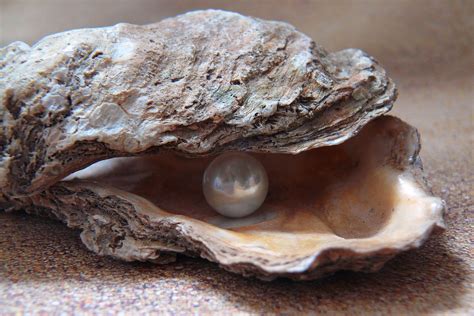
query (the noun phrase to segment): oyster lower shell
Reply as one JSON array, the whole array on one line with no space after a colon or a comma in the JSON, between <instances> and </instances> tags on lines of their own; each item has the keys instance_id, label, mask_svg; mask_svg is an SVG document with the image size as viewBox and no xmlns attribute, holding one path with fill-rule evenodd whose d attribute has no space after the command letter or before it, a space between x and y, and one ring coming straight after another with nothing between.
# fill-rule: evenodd
<instances>
[{"instance_id":1,"label":"oyster lower shell","mask_svg":"<svg viewBox=\"0 0 474 316\"><path fill-rule=\"evenodd\" d=\"M134 158L120 158L104 161L76 173L39 194L21 201L23 207L32 212L52 214L72 227L82 229L81 238L88 248L98 253L129 261L133 260L163 262L174 260L174 253L197 255L215 262L229 271L270 279L281 276L299 280L317 278L342 269L361 271L376 271L388 260L399 252L421 245L434 229L443 228L443 202L429 193L421 173L421 164L418 157L419 137L416 130L395 117L383 116L369 123L358 135L339 145L314 149L297 155L277 154L257 154L256 157L266 166L270 181L270 193L262 207L253 215L240 219L225 218L214 212L206 203L201 191L202 174L210 158L183 158L170 153Z\"/></svg>"},{"instance_id":2,"label":"oyster lower shell","mask_svg":"<svg viewBox=\"0 0 474 316\"><path fill-rule=\"evenodd\" d=\"M398 252L420 245L434 229L443 227L443 202L430 194L423 177L419 157L419 138L415 129L394 117L384 116L396 98L396 87L375 59L354 48L330 54L288 24L255 19L228 12L210 10L190 13L147 26L122 24L106 28L77 30L49 36L31 47L23 43L14 43L0 50L0 115L2 122L0 133L0 206L6 209L20 209L57 218L82 231L81 238L88 248L98 253L126 260L169 262L179 253L204 257L231 271L270 279L280 276L296 279L316 278L341 269L375 271ZM266 167L270 183L269 196L258 213L243 219L229 219L218 216L207 206L201 192L201 175L212 154L228 150L252 151Z\"/></svg>"}]
</instances>

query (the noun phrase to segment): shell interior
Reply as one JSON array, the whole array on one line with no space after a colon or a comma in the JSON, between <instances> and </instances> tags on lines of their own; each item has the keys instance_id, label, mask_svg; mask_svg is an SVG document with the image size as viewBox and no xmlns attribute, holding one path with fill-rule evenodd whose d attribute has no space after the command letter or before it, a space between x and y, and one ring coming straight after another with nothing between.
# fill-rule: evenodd
<instances>
[{"instance_id":1,"label":"shell interior","mask_svg":"<svg viewBox=\"0 0 474 316\"><path fill-rule=\"evenodd\" d=\"M382 117L368 124L358 135L339 145L313 149L296 155L284 154L253 154L266 168L269 178L269 193L263 205L256 213L241 219L226 218L213 211L206 203L201 188L202 174L212 157L200 158L184 158L170 152L141 157L116 158L99 162L69 176L62 183L70 188L78 187L87 188L102 195L114 195L133 204L138 213L149 218L150 223L158 223L163 220L181 225L190 238L203 244L209 257L217 257L220 264L229 266L252 262L249 258L261 258L252 264L268 273L293 273L302 272L318 265L316 258L326 250L346 250L362 256L385 249L399 249L407 247L407 243L420 243L434 226L442 226L440 221L443 204L441 200L428 194L412 171L419 148L419 143L417 131L394 117Z\"/></svg>"}]
</instances>

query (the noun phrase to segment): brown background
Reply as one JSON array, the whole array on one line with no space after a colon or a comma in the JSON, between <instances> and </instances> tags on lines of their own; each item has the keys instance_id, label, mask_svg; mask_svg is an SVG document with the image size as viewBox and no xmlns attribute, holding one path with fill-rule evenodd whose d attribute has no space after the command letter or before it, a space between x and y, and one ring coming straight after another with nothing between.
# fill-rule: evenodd
<instances>
[{"instance_id":1,"label":"brown background","mask_svg":"<svg viewBox=\"0 0 474 316\"><path fill-rule=\"evenodd\" d=\"M351 47L362 48L382 62L399 87L400 95L392 112L420 129L423 142L422 157L435 194L445 199L448 206L447 219L448 229L443 235L433 237L421 248L401 255L388 263L382 271L371 275L343 272L324 280L298 283L283 280L267 283L234 275L221 270L216 265L200 259L180 258L177 263L166 266L138 263L124 263L96 256L85 249L79 240L78 233L52 221L28 216L20 212L15 214L0 213L0 314L11 312L64 312L83 311L99 313L122 311L129 312L163 312L172 314L240 312L247 313L292 313L336 312L351 314L382 313L403 314L412 313L474 313L473 271L474 181L474 75L474 1L382 1L197 1L107 0L103 1L83 0L0 0L0 46L19 40L32 44L46 34L80 27L103 26L121 22L145 24L196 8L221 8L263 18L288 21L329 50Z\"/></svg>"}]
</instances>

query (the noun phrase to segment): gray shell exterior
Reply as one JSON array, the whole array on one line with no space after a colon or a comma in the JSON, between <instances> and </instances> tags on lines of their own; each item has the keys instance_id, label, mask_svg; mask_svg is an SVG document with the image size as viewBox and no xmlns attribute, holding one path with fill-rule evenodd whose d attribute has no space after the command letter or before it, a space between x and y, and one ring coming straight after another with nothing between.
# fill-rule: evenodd
<instances>
[{"instance_id":1,"label":"gray shell exterior","mask_svg":"<svg viewBox=\"0 0 474 316\"><path fill-rule=\"evenodd\" d=\"M123 24L105 28L77 30L48 36L32 47L16 42L0 50L0 80L2 129L0 136L0 190L9 195L24 195L43 189L72 171L101 158L156 151L162 148L169 148L190 155L200 155L232 149L266 152L297 153L315 147L340 143L355 133L371 119L388 111L396 97L395 86L377 62L362 51L353 49L328 54L309 38L285 23L264 21L231 13L213 10L190 13L146 26Z\"/></svg>"},{"instance_id":2,"label":"gray shell exterior","mask_svg":"<svg viewBox=\"0 0 474 316\"><path fill-rule=\"evenodd\" d=\"M59 181L64 177L99 160L113 157L138 156L170 151L189 157L200 157L228 150L297 154L314 148L340 144L355 135L371 120L389 111L396 97L395 86L375 59L355 48L329 53L288 24L261 20L223 11L208 10L193 12L146 26L119 24L111 27L75 30L49 36L32 46L17 42L0 50L0 115L2 122L0 133L0 203L7 209L25 209L31 212L55 217L82 231L81 238L88 248L98 253L126 260L152 261L164 263L174 260L176 253L202 256L232 271L267 279L282 276L298 279L316 278L343 269L374 271L399 251L419 245L434 228L444 226L438 217L416 239L393 251L384 250L363 254L340 248L322 252L298 270L288 262L279 264L277 269L263 259L242 257L240 262L229 262L229 258L208 248L195 227L165 219L155 222L143 210L148 203L132 196L125 198L111 188ZM419 174L415 151L411 156L410 169ZM401 123L393 123L410 135L418 134ZM418 137L413 140L418 149Z\"/></svg>"}]
</instances>

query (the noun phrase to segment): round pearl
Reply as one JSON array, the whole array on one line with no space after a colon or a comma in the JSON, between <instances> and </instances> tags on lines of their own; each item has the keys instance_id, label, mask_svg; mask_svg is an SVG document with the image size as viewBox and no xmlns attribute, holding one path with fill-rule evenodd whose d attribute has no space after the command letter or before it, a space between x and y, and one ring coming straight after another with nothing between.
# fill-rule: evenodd
<instances>
[{"instance_id":1,"label":"round pearl","mask_svg":"<svg viewBox=\"0 0 474 316\"><path fill-rule=\"evenodd\" d=\"M226 153L217 157L210 163L205 172L203 178L203 193L209 205L219 213L225 216L237 218L246 216L257 210L261 206L265 199L268 191L268 178L265 170L262 164L256 158L244 153Z\"/></svg>"}]
</instances>

